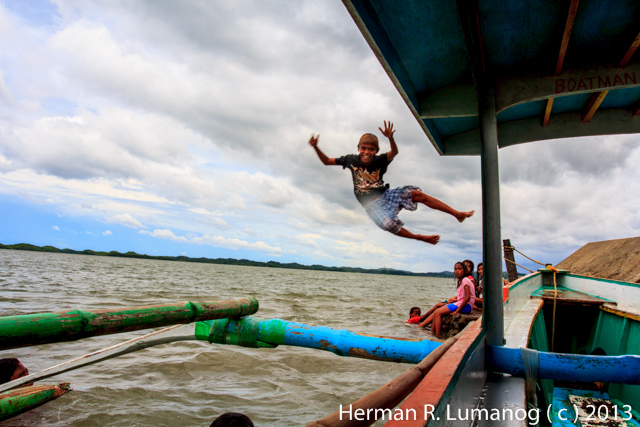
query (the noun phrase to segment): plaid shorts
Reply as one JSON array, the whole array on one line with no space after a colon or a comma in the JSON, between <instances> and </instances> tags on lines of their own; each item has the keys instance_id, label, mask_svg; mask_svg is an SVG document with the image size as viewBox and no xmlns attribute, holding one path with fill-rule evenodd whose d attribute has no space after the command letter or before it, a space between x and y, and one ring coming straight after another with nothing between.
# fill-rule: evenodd
<instances>
[{"instance_id":1,"label":"plaid shorts","mask_svg":"<svg viewBox=\"0 0 640 427\"><path fill-rule=\"evenodd\" d=\"M381 228L392 233L396 234L400 231L404 224L397 216L400 210L403 209L414 211L417 209L417 204L411 199L411 190L420 190L420 187L410 186L405 186L392 189L388 189L380 196L366 205L364 207L367 213L374 222Z\"/></svg>"}]
</instances>

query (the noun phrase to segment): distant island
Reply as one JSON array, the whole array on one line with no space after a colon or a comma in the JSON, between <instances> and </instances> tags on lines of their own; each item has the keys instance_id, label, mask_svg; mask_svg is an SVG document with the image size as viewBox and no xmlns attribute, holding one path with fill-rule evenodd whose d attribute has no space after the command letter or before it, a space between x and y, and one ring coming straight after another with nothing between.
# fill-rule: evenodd
<instances>
[{"instance_id":1,"label":"distant island","mask_svg":"<svg viewBox=\"0 0 640 427\"><path fill-rule=\"evenodd\" d=\"M416 273L407 271L388 268L372 269L367 269L351 267L329 267L315 264L310 266L297 263L282 263L274 261L263 262L253 261L245 259L221 258L192 258L185 256L155 256L140 254L130 251L125 253L121 253L117 251L106 252L102 251L95 251L88 249L81 251L66 248L62 249L51 246L37 246L25 243L6 245L0 243L0 249L18 250L44 252L88 255L146 259L203 263L248 266L293 269L359 273L370 274L378 274L412 276L454 278L453 272L444 271L437 273Z\"/></svg>"}]
</instances>

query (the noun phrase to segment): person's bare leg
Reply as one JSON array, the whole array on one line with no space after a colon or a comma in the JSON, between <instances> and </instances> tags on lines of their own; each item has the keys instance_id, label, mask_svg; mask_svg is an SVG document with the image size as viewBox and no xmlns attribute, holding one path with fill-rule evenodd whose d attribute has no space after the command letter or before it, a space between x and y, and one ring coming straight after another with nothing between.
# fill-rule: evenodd
<instances>
[{"instance_id":1,"label":"person's bare leg","mask_svg":"<svg viewBox=\"0 0 640 427\"><path fill-rule=\"evenodd\" d=\"M422 321L427 318L436 310L444 305L448 304L446 303L441 302L437 303L426 313L421 316L420 317L421 321Z\"/></svg>"},{"instance_id":2,"label":"person's bare leg","mask_svg":"<svg viewBox=\"0 0 640 427\"><path fill-rule=\"evenodd\" d=\"M472 216L475 211L458 211L452 208L443 202L422 192L418 190L412 190L410 194L414 202L422 203L427 207L447 213L455 217L459 222L463 222L467 218Z\"/></svg>"},{"instance_id":3,"label":"person's bare leg","mask_svg":"<svg viewBox=\"0 0 640 427\"><path fill-rule=\"evenodd\" d=\"M440 335L442 322L442 318L440 314L438 313L434 313L434 319L432 328L431 332L435 335Z\"/></svg>"},{"instance_id":4,"label":"person's bare leg","mask_svg":"<svg viewBox=\"0 0 640 427\"><path fill-rule=\"evenodd\" d=\"M441 331L442 323L442 317L451 313L451 311L448 306L444 306L434 312L433 316L434 318L431 332L435 335L440 335Z\"/></svg>"},{"instance_id":5,"label":"person's bare leg","mask_svg":"<svg viewBox=\"0 0 640 427\"><path fill-rule=\"evenodd\" d=\"M398 236L408 238L414 239L426 242L434 245L439 242L440 236L438 235L424 235L416 234L412 233L403 227L397 234Z\"/></svg>"},{"instance_id":6,"label":"person's bare leg","mask_svg":"<svg viewBox=\"0 0 640 427\"><path fill-rule=\"evenodd\" d=\"M430 315L421 323L417 326L425 328L427 326L432 322L434 318L435 312Z\"/></svg>"},{"instance_id":7,"label":"person's bare leg","mask_svg":"<svg viewBox=\"0 0 640 427\"><path fill-rule=\"evenodd\" d=\"M440 335L441 331L442 323L442 317L451 313L451 312L448 307L449 306L445 306L433 313L434 318L431 332L435 335Z\"/></svg>"}]
</instances>

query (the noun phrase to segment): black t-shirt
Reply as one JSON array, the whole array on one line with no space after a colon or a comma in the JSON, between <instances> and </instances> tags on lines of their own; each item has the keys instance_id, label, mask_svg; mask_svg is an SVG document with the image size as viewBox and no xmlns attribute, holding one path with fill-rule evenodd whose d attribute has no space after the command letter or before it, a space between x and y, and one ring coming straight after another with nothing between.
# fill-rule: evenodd
<instances>
[{"instance_id":1,"label":"black t-shirt","mask_svg":"<svg viewBox=\"0 0 640 427\"><path fill-rule=\"evenodd\" d=\"M371 199L380 195L389 187L384 185L383 176L386 172L389 161L385 152L384 154L374 156L372 162L365 166L362 162L359 155L352 154L340 157L335 159L337 165L341 165L345 168L349 168L352 174L354 189L354 193L358 201L363 205L370 201Z\"/></svg>"}]
</instances>

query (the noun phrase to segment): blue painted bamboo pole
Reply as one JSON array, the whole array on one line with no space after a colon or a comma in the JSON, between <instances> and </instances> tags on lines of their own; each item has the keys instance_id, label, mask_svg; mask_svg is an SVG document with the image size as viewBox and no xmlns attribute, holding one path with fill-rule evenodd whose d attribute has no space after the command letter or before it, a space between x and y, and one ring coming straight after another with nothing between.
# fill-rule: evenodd
<instances>
[{"instance_id":1,"label":"blue painted bamboo pole","mask_svg":"<svg viewBox=\"0 0 640 427\"><path fill-rule=\"evenodd\" d=\"M629 384L640 384L640 356L633 355L615 356L591 356L542 352L537 352L539 365L537 377L542 378L568 381L587 382L609 382ZM487 345L486 353L487 369L522 377L525 375L522 352L518 349Z\"/></svg>"},{"instance_id":2,"label":"blue painted bamboo pole","mask_svg":"<svg viewBox=\"0 0 640 427\"><path fill-rule=\"evenodd\" d=\"M274 347L278 345L286 345L320 349L330 351L338 355L388 361L410 363L418 363L432 351L441 344L430 340L408 340L359 334L348 330L337 330L325 327L285 321L278 319L264 319L250 316L239 320L223 319L199 322L196 326L196 338L214 343L227 344L235 344L248 347Z\"/></svg>"}]
</instances>

